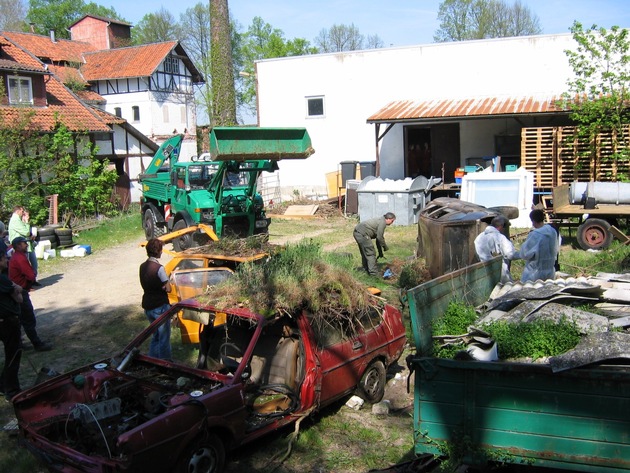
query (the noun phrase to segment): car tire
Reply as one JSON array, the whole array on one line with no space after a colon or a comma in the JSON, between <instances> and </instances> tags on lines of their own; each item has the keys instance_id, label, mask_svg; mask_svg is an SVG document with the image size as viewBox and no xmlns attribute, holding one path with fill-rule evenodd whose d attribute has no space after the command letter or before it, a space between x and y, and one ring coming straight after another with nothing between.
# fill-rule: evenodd
<instances>
[{"instance_id":1,"label":"car tire","mask_svg":"<svg viewBox=\"0 0 630 473\"><path fill-rule=\"evenodd\" d=\"M186 250L192 247L193 243L193 239L191 234L187 234L176 238L172 240L173 245L173 249L178 252ZM186 221L182 219L177 221L173 227L173 232L177 231L182 230L188 227Z\"/></svg>"},{"instance_id":2,"label":"car tire","mask_svg":"<svg viewBox=\"0 0 630 473\"><path fill-rule=\"evenodd\" d=\"M161 214L153 204L149 204L147 208L145 209L143 217L143 227L147 240L161 236L165 234L165 227L158 224L164 222Z\"/></svg>"},{"instance_id":3,"label":"car tire","mask_svg":"<svg viewBox=\"0 0 630 473\"><path fill-rule=\"evenodd\" d=\"M577 234L577 241L580 247L585 250L593 249L593 250L609 248L613 240L613 236L610 231L611 225L605 220L593 218L588 218L583 224L578 227Z\"/></svg>"},{"instance_id":4,"label":"car tire","mask_svg":"<svg viewBox=\"0 0 630 473\"><path fill-rule=\"evenodd\" d=\"M178 473L217 473L222 471L225 463L225 447L219 437L212 433L208 433L202 437L195 440L185 451L178 461L175 471Z\"/></svg>"},{"instance_id":5,"label":"car tire","mask_svg":"<svg viewBox=\"0 0 630 473\"><path fill-rule=\"evenodd\" d=\"M53 228L45 226L44 227L40 227L37 229L38 235L41 239L41 237L56 235L55 234L54 228Z\"/></svg>"},{"instance_id":6,"label":"car tire","mask_svg":"<svg viewBox=\"0 0 630 473\"><path fill-rule=\"evenodd\" d=\"M54 231L55 234L60 237L65 236L72 236L72 229L68 228L55 228Z\"/></svg>"},{"instance_id":7,"label":"car tire","mask_svg":"<svg viewBox=\"0 0 630 473\"><path fill-rule=\"evenodd\" d=\"M380 402L384 395L386 380L386 371L383 362L377 360L370 364L362 376L357 389L357 394L368 403L374 404Z\"/></svg>"}]
</instances>

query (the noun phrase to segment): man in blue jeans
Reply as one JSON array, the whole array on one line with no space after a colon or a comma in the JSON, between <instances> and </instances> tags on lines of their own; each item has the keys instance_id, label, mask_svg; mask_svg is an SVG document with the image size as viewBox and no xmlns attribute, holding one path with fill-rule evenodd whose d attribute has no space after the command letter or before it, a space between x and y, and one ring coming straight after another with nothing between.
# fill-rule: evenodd
<instances>
[{"instance_id":1,"label":"man in blue jeans","mask_svg":"<svg viewBox=\"0 0 630 473\"><path fill-rule=\"evenodd\" d=\"M143 289L142 306L149 321L151 323L170 308L168 297L171 287L169 280L164 268L158 260L161 257L164 243L156 237L148 241L146 248L148 259L140 265L139 272L140 282ZM172 360L170 340L171 323L164 323L154 334L150 343L149 356L166 360Z\"/></svg>"}]
</instances>

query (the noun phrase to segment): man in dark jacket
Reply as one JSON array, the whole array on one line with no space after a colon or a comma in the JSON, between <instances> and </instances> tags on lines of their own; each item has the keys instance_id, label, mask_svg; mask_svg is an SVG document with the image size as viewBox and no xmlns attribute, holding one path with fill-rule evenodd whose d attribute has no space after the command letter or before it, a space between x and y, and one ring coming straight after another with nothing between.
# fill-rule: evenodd
<instances>
[{"instance_id":1,"label":"man in dark jacket","mask_svg":"<svg viewBox=\"0 0 630 473\"><path fill-rule=\"evenodd\" d=\"M367 220L358 224L354 229L353 236L358 245L362 260L362 266L370 275L379 276L376 261L376 252L372 240L376 239L376 245L378 249L379 257L383 257L382 252L389 250L384 238L384 232L386 227L390 225L395 221L396 217L393 213L387 212L384 216Z\"/></svg>"},{"instance_id":2,"label":"man in dark jacket","mask_svg":"<svg viewBox=\"0 0 630 473\"><path fill-rule=\"evenodd\" d=\"M148 259L140 265L139 274L141 285L144 291L142 299L142 306L150 323L156 319L170 308L168 297L171 287L169 280L164 268L158 260L161 257L164 243L156 237L148 241L146 248ZM153 335L149 350L149 356L167 360L172 360L170 340L171 324L165 322Z\"/></svg>"},{"instance_id":3,"label":"man in dark jacket","mask_svg":"<svg viewBox=\"0 0 630 473\"><path fill-rule=\"evenodd\" d=\"M48 351L52 349L51 345L42 341L38 335L36 328L36 319L33 306L29 296L29 292L36 280L36 277L27 255L28 247L28 240L22 236L18 236L12 240L12 246L14 251L9 264L9 279L15 283L22 287L22 296L23 300L21 307L20 321L26 334L36 351Z\"/></svg>"}]
</instances>

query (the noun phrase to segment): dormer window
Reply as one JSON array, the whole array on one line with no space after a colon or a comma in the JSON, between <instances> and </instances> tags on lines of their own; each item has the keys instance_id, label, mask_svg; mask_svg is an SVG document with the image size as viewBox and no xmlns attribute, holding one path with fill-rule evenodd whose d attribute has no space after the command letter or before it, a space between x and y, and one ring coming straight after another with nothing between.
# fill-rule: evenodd
<instances>
[{"instance_id":1,"label":"dormer window","mask_svg":"<svg viewBox=\"0 0 630 473\"><path fill-rule=\"evenodd\" d=\"M167 56L164 61L164 68L165 72L177 74L179 74L179 60L175 57L171 56Z\"/></svg>"},{"instance_id":2,"label":"dormer window","mask_svg":"<svg viewBox=\"0 0 630 473\"><path fill-rule=\"evenodd\" d=\"M19 76L8 76L8 96L10 104L33 104L33 95L31 78Z\"/></svg>"}]
</instances>

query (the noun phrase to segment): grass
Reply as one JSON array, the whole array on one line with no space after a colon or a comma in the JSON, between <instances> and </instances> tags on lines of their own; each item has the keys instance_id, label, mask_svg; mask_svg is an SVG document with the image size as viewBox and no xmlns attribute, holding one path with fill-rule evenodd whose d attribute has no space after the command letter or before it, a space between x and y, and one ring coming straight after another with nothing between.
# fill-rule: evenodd
<instances>
[{"instance_id":1,"label":"grass","mask_svg":"<svg viewBox=\"0 0 630 473\"><path fill-rule=\"evenodd\" d=\"M79 245L91 245L92 251L96 251L128 243L130 241L142 238L144 236L140 214L139 207L135 204L129 211L118 216L103 219L97 222L95 228L84 230L79 232L73 236L73 243ZM43 269L64 267L62 266L71 263L71 259L58 257L45 260L38 260L38 266Z\"/></svg>"}]
</instances>

